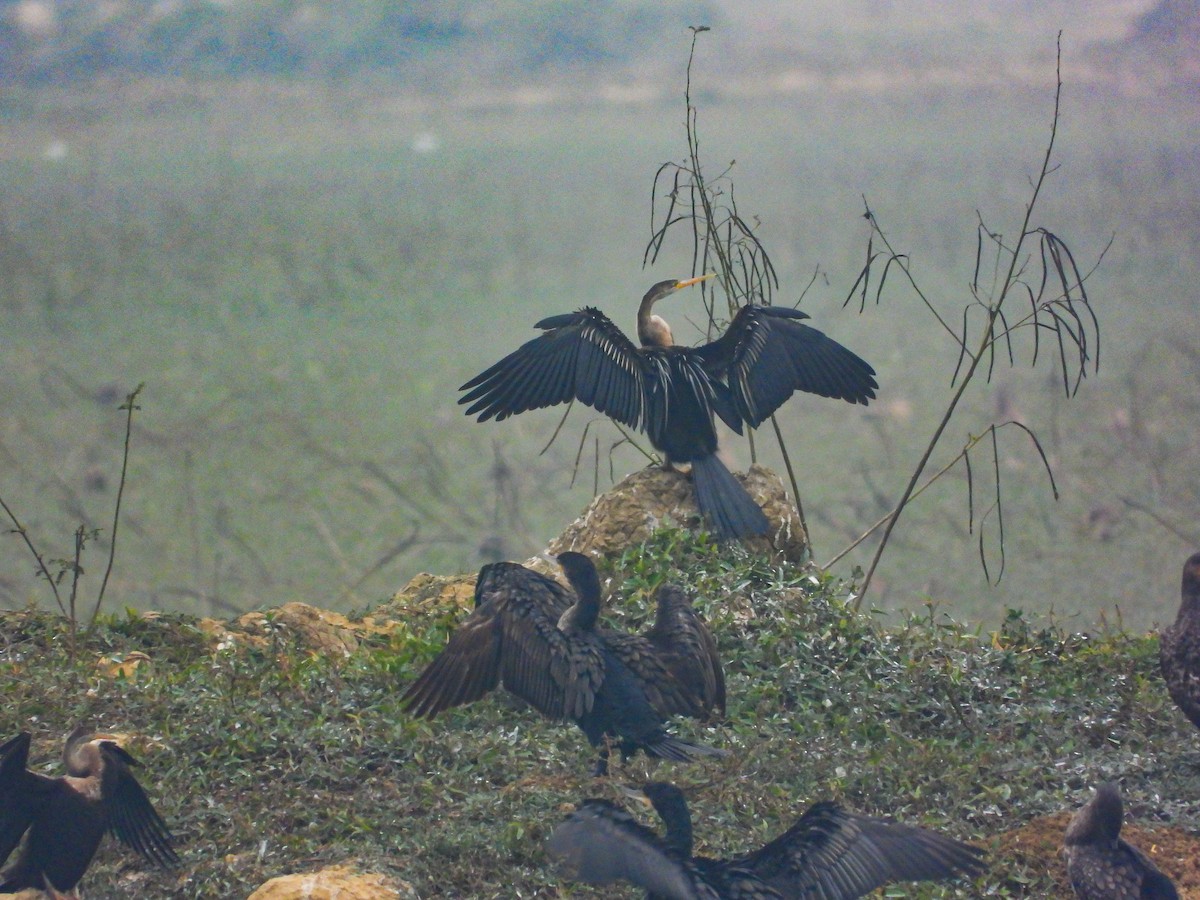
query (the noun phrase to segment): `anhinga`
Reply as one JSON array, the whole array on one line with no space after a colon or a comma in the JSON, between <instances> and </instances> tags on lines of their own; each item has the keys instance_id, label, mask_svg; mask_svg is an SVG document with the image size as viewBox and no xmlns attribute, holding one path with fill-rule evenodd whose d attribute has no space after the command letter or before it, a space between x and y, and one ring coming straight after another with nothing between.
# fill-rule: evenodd
<instances>
[{"instance_id":1,"label":"anhinga","mask_svg":"<svg viewBox=\"0 0 1200 900\"><path fill-rule=\"evenodd\" d=\"M846 348L800 321L808 315L788 307L743 305L721 338L699 347L675 346L668 323L651 311L656 301L712 275L695 278L659 282L646 293L638 310L637 333L641 346L637 347L599 310L590 306L573 313L549 317L535 324L544 332L463 385L460 404L471 404L466 413L484 421L578 400L628 427L644 430L668 467L681 463L691 465L698 508L721 541L763 534L770 528L764 513L718 458L714 416L718 416L735 432L762 424L796 390L866 405L878 387L872 367Z\"/></svg>"},{"instance_id":2,"label":"anhinga","mask_svg":"<svg viewBox=\"0 0 1200 900\"><path fill-rule=\"evenodd\" d=\"M0 893L18 891L26 888L43 889L52 894L74 890L93 858L105 831L109 831L148 861L167 868L178 863L171 834L130 769L138 763L108 735L91 733L86 727L78 727L67 737L63 755L64 777L52 778L27 770L27 761L32 735L23 732L0 746L0 865L11 855L28 831L24 851L0 880Z\"/></svg>"},{"instance_id":3,"label":"anhinga","mask_svg":"<svg viewBox=\"0 0 1200 900\"><path fill-rule=\"evenodd\" d=\"M1091 800L1074 815L1065 833L1064 841L1068 862L1068 874L1076 896L1084 900L1177 900L1179 894L1170 879L1162 873L1147 855L1120 838L1123 819L1123 807L1119 791L1113 783L1105 783L1097 787Z\"/></svg>"},{"instance_id":4,"label":"anhinga","mask_svg":"<svg viewBox=\"0 0 1200 900\"><path fill-rule=\"evenodd\" d=\"M1181 602L1175 623L1160 632L1160 666L1170 696L1194 725L1200 729L1200 552L1191 556L1184 565L1181 589Z\"/></svg>"},{"instance_id":5,"label":"anhinga","mask_svg":"<svg viewBox=\"0 0 1200 900\"><path fill-rule=\"evenodd\" d=\"M603 799L586 800L555 830L547 844L548 853L562 862L570 877L597 885L625 880L646 889L648 897L669 900L702 900L799 897L817 900L851 900L891 881L943 880L959 874L976 876L985 870L980 849L929 830L849 812L828 801L811 806L789 830L758 850L725 860L692 856L693 837L691 817L683 793L671 783L650 783L642 789L664 823L665 831L661 837L635 820L628 812Z\"/></svg>"},{"instance_id":6,"label":"anhinga","mask_svg":"<svg viewBox=\"0 0 1200 900\"><path fill-rule=\"evenodd\" d=\"M551 718L575 720L593 746L602 747L595 774L607 772L608 739L616 743L625 757L640 749L653 756L683 761L724 752L673 738L662 728L665 717L678 714L700 717L724 710L724 679L711 635L682 593L670 586L660 591L657 623L643 636L597 627L601 598L599 577L589 557L568 551L557 556L574 594L546 576L514 563L494 563L482 568L476 585L474 610L457 628L441 653L408 689L402 699L409 713L430 718L445 709L475 701L500 685Z\"/></svg>"}]
</instances>

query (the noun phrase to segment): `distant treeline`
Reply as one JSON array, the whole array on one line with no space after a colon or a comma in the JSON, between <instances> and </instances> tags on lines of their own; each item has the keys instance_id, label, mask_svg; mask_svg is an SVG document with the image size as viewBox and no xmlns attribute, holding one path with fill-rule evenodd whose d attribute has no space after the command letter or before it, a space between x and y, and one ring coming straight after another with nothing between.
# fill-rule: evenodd
<instances>
[{"instance_id":1,"label":"distant treeline","mask_svg":"<svg viewBox=\"0 0 1200 900\"><path fill-rule=\"evenodd\" d=\"M713 24L713 0L423 0L105 0L0 0L0 79L31 84L69 83L109 74L208 76L251 75L351 75L382 70L408 79L454 79L463 68L475 76L533 73L557 65L624 65L654 52L688 25Z\"/></svg>"}]
</instances>

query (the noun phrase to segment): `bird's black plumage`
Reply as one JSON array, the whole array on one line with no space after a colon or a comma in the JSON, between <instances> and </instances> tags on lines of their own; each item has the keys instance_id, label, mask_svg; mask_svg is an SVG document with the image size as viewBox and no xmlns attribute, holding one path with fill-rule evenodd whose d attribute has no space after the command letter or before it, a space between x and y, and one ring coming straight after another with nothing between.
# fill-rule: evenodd
<instances>
[{"instance_id":1,"label":"bird's black plumage","mask_svg":"<svg viewBox=\"0 0 1200 900\"><path fill-rule=\"evenodd\" d=\"M960 874L977 875L984 870L981 850L932 831L848 812L831 803L816 803L786 832L757 851L728 859L692 857L692 819L681 790L661 781L642 788L665 824L661 838L635 820L628 812L605 800L586 800L552 835L546 847L574 879L601 884L625 879L647 890L649 897L667 900L704 900L795 897L816 900L851 900L891 881L940 880Z\"/></svg>"},{"instance_id":2,"label":"bird's black plumage","mask_svg":"<svg viewBox=\"0 0 1200 900\"><path fill-rule=\"evenodd\" d=\"M28 832L24 850L0 880L0 893L32 888L70 891L77 885L92 860L105 831L109 831L148 861L166 868L179 862L173 846L173 837L130 769L137 762L110 738L79 727L67 739L63 756L67 777L49 778L26 769L31 736L25 732L0 745L0 865L11 855Z\"/></svg>"},{"instance_id":3,"label":"bird's black plumage","mask_svg":"<svg viewBox=\"0 0 1200 900\"><path fill-rule=\"evenodd\" d=\"M849 350L802 322L808 315L790 308L750 305L741 308L721 338L696 348L674 346L668 325L650 312L655 301L704 278L658 282L643 298L638 315L638 348L600 310L588 306L574 313L550 317L535 324L544 332L464 384L460 401L479 421L500 420L526 411L578 400L630 428L644 430L667 464L691 464L699 508L720 540L763 534L769 529L765 515L717 456L716 416L740 435L744 425L759 427L795 390L866 405L878 387L872 367Z\"/></svg>"},{"instance_id":4,"label":"bird's black plumage","mask_svg":"<svg viewBox=\"0 0 1200 900\"><path fill-rule=\"evenodd\" d=\"M402 701L413 715L431 717L450 707L472 702L501 685L551 718L575 720L593 746L602 746L597 772L606 772L608 739L614 739L625 756L640 748L653 756L681 760L721 753L668 736L662 725L667 715L701 716L724 712L724 681L712 636L682 593L670 586L660 589L658 618L647 635L635 635L599 627L600 583L593 563L584 555L568 551L557 557L574 591L569 591L548 577L514 563L493 563L481 569L475 592L476 609L455 630L443 651L406 691Z\"/></svg>"},{"instance_id":5,"label":"bird's black plumage","mask_svg":"<svg viewBox=\"0 0 1200 900\"><path fill-rule=\"evenodd\" d=\"M1075 895L1083 900L1177 900L1178 894L1173 884L1143 852L1119 838L1123 822L1123 807L1119 791L1115 784L1105 783L1097 787L1091 800L1074 815L1063 838L1068 860L1068 873Z\"/></svg>"},{"instance_id":6,"label":"bird's black plumage","mask_svg":"<svg viewBox=\"0 0 1200 900\"><path fill-rule=\"evenodd\" d=\"M1183 568L1180 605L1175 622L1160 633L1160 666L1169 694L1180 709L1196 727L1200 729L1200 552L1189 557Z\"/></svg>"}]
</instances>

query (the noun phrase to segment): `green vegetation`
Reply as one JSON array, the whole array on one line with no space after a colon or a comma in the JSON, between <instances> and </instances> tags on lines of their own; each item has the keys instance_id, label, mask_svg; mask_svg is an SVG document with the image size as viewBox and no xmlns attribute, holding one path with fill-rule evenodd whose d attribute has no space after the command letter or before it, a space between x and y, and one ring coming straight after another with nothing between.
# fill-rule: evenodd
<instances>
[{"instance_id":1,"label":"green vegetation","mask_svg":"<svg viewBox=\"0 0 1200 900\"><path fill-rule=\"evenodd\" d=\"M619 796L609 782L588 778L592 754L574 727L549 723L501 694L428 723L412 721L397 709L402 688L443 644L447 622L444 609L409 618L390 638L369 638L347 659L312 654L282 627L262 649L231 646L216 650L187 617L106 616L73 662L63 620L27 609L4 616L0 675L7 687L0 734L34 729L36 763L58 758L61 736L79 720L137 735L131 748L144 764L143 782L182 843L183 868L175 876L129 871L131 857L108 844L83 884L91 900L128 896L133 891L176 897L237 898L271 876L347 860L408 880L422 896L512 897L553 894L558 880L543 856L541 843L570 803L589 795ZM1073 806L1101 778L1119 778L1129 801L1185 828L1200 825L1195 732L1170 704L1156 672L1156 642L1119 633L1076 634L1051 621L1011 611L995 632L968 631L936 607L887 628L849 609L854 585L779 569L672 531L660 531L648 546L632 549L608 571L618 594L606 616L632 628L649 615L650 593L665 578L697 590L726 660L730 698L729 721L709 728L680 720L671 727L734 751L728 761L689 766L636 759L613 770L617 783L667 777L684 785L702 822L703 852L728 854L759 845L791 821L808 802L828 796L863 811L887 812L987 844L1033 817ZM902 896L1048 896L1052 891L1043 877L999 858L978 886L905 890ZM93 653L121 658L136 650L151 657L127 680L98 674ZM600 896L581 887L572 896Z\"/></svg>"}]
</instances>

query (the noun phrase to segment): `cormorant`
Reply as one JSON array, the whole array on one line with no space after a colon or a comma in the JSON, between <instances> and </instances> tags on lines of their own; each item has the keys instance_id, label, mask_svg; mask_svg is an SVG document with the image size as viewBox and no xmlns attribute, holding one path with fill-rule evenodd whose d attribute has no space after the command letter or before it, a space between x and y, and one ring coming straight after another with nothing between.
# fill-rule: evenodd
<instances>
[{"instance_id":1,"label":"cormorant","mask_svg":"<svg viewBox=\"0 0 1200 900\"><path fill-rule=\"evenodd\" d=\"M740 435L744 424L757 427L797 390L866 405L878 388L873 368L855 354L801 321L809 316L792 308L747 304L740 309L721 338L696 348L675 346L668 324L651 310L656 301L712 275L656 283L645 295L638 310L637 333L641 346L637 348L600 310L591 307L541 320L534 326L545 331L460 387L467 392L460 400L480 422L578 400L628 427L645 431L667 466L690 463L698 508L721 541L765 534L770 526L763 512L718 458L714 414Z\"/></svg>"},{"instance_id":2,"label":"cormorant","mask_svg":"<svg viewBox=\"0 0 1200 900\"><path fill-rule=\"evenodd\" d=\"M1200 552L1189 557L1183 568L1181 591L1181 603L1175 623L1160 633L1160 667L1171 698L1196 727L1200 729Z\"/></svg>"},{"instance_id":3,"label":"cormorant","mask_svg":"<svg viewBox=\"0 0 1200 900\"><path fill-rule=\"evenodd\" d=\"M851 900L891 881L941 880L960 874L975 876L986 870L980 849L929 830L849 812L828 801L811 806L789 830L758 850L726 860L692 856L693 835L690 812L681 790L668 783L650 783L642 789L665 824L665 834L661 838L622 809L603 799L585 800L548 839L548 853L560 860L573 878L598 885L625 879L647 890L647 897L663 900L704 900L795 897L816 900Z\"/></svg>"},{"instance_id":4,"label":"cormorant","mask_svg":"<svg viewBox=\"0 0 1200 900\"><path fill-rule=\"evenodd\" d=\"M662 727L667 715L705 716L724 712L724 678L711 634L679 590L668 586L660 590L657 623L643 637L596 626L602 601L599 577L589 557L569 551L557 557L575 593L566 590L554 580L514 563L494 563L481 568L475 591L475 609L455 630L444 649L407 690L402 700L409 713L430 718L447 708L475 701L501 684L550 718L575 720L593 746L601 747L596 775L607 773L608 739L615 739L624 758L641 748L649 755L682 761L725 752L670 737Z\"/></svg>"},{"instance_id":5,"label":"cormorant","mask_svg":"<svg viewBox=\"0 0 1200 900\"><path fill-rule=\"evenodd\" d=\"M1082 900L1177 900L1178 894L1174 885L1144 853L1120 838L1123 816L1122 801L1117 787L1110 782L1097 787L1091 800L1074 815L1066 831L1064 841L1068 862L1068 874L1076 896Z\"/></svg>"},{"instance_id":6,"label":"cormorant","mask_svg":"<svg viewBox=\"0 0 1200 900\"><path fill-rule=\"evenodd\" d=\"M26 769L32 735L23 732L0 746L0 865L11 855L28 831L25 849L0 880L0 894L30 888L47 890L52 896L75 889L93 858L105 831L109 831L148 861L167 868L180 862L172 845L174 839L131 771L137 761L108 735L96 734L81 725L67 737L63 754L66 777L50 778Z\"/></svg>"}]
</instances>

